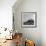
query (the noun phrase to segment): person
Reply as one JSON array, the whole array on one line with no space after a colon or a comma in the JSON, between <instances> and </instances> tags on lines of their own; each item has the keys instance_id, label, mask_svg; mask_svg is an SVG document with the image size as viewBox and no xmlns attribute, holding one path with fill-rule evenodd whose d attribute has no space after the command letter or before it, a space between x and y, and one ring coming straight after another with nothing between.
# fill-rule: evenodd
<instances>
[{"instance_id":1,"label":"person","mask_svg":"<svg viewBox=\"0 0 46 46\"><path fill-rule=\"evenodd\" d=\"M22 37L19 36L21 35L16 35L16 46L22 46Z\"/></svg>"},{"instance_id":2,"label":"person","mask_svg":"<svg viewBox=\"0 0 46 46\"><path fill-rule=\"evenodd\" d=\"M26 40L25 42L25 46L35 46L35 43L31 40Z\"/></svg>"}]
</instances>

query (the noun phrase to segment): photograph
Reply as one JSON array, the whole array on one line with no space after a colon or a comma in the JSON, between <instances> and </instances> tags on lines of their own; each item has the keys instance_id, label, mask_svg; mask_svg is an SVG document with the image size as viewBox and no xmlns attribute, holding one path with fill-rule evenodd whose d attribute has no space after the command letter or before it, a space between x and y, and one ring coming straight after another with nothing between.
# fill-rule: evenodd
<instances>
[{"instance_id":1,"label":"photograph","mask_svg":"<svg viewBox=\"0 0 46 46\"><path fill-rule=\"evenodd\" d=\"M0 46L46 46L46 0L0 0Z\"/></svg>"},{"instance_id":2,"label":"photograph","mask_svg":"<svg viewBox=\"0 0 46 46\"><path fill-rule=\"evenodd\" d=\"M31 27L32 28L37 26L37 12L22 12L21 15L21 26L24 27Z\"/></svg>"}]
</instances>

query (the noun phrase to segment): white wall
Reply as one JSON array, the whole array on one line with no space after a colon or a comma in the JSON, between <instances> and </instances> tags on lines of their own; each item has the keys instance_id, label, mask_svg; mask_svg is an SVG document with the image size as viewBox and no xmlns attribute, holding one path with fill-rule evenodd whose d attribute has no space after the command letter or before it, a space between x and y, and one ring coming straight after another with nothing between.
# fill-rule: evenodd
<instances>
[{"instance_id":1,"label":"white wall","mask_svg":"<svg viewBox=\"0 0 46 46\"><path fill-rule=\"evenodd\" d=\"M36 46L46 46L46 0L24 0L19 4L21 5L17 5L17 8L15 4L14 5L13 10L15 18L14 17L15 21L15 31L18 30L18 32L22 32L23 33L25 38L28 37L26 38L31 39L35 41ZM35 28L22 28L21 25L21 12L37 12L37 27ZM17 3L16 2L16 4L17 4ZM27 34L28 34L28 35L27 36Z\"/></svg>"},{"instance_id":2,"label":"white wall","mask_svg":"<svg viewBox=\"0 0 46 46\"><path fill-rule=\"evenodd\" d=\"M41 34L42 42L42 46L46 46L46 0L41 0Z\"/></svg>"},{"instance_id":3,"label":"white wall","mask_svg":"<svg viewBox=\"0 0 46 46\"><path fill-rule=\"evenodd\" d=\"M10 29L12 28L12 7L16 1L17 0L0 0L0 27L6 27Z\"/></svg>"},{"instance_id":4,"label":"white wall","mask_svg":"<svg viewBox=\"0 0 46 46\"><path fill-rule=\"evenodd\" d=\"M35 41L36 46L41 46L41 1L39 0L23 0L22 4L21 2L20 5L16 7L16 4L15 6L14 4L15 7L13 8L14 12L15 19L14 17L15 21L15 30L18 30L18 32L22 32L25 38L28 37L26 38L31 39ZM37 12L37 27L35 28L22 28L21 25L21 12Z\"/></svg>"}]
</instances>

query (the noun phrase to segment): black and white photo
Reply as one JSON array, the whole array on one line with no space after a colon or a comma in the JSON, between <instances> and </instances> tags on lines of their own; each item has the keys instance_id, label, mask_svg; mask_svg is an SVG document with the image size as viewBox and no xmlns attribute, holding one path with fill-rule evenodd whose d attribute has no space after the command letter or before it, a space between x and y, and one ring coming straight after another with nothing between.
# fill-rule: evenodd
<instances>
[{"instance_id":1,"label":"black and white photo","mask_svg":"<svg viewBox=\"0 0 46 46\"><path fill-rule=\"evenodd\" d=\"M24 27L36 27L37 23L37 13L35 12L22 12L21 15L21 26Z\"/></svg>"}]
</instances>

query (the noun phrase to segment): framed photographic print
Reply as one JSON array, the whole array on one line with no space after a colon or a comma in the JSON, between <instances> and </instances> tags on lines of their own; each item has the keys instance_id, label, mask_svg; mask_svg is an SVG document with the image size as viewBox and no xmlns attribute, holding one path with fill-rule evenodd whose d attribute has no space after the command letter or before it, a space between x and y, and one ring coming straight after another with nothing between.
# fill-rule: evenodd
<instances>
[{"instance_id":1,"label":"framed photographic print","mask_svg":"<svg viewBox=\"0 0 46 46\"><path fill-rule=\"evenodd\" d=\"M27 27L30 28L28 27L33 28L37 26L37 12L21 12L21 27Z\"/></svg>"}]
</instances>

